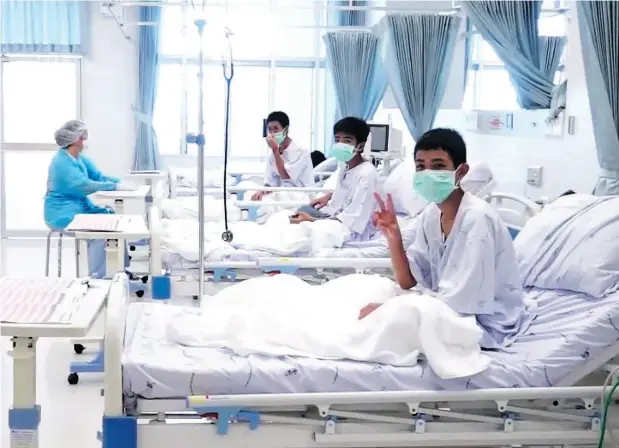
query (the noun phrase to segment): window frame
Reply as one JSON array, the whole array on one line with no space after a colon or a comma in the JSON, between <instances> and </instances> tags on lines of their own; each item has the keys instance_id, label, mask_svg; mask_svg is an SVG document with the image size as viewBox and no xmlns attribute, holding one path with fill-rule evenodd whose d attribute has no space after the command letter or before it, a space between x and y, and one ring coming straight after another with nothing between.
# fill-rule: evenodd
<instances>
[{"instance_id":1,"label":"window frame","mask_svg":"<svg viewBox=\"0 0 619 448\"><path fill-rule=\"evenodd\" d=\"M45 144L39 143L16 143L6 142L4 138L4 119L6 111L4 104L4 64L12 62L63 62L75 64L76 78L76 119L82 120L82 56L60 55L46 55L2 54L0 57L0 118L0 142L3 151L20 150L20 151L35 150L56 150L58 146L54 143Z\"/></svg>"},{"instance_id":2,"label":"window frame","mask_svg":"<svg viewBox=\"0 0 619 448\"><path fill-rule=\"evenodd\" d=\"M321 50L323 25L327 25L323 2L315 1L311 10L314 16L313 20L314 58L302 57L297 58L289 57L275 57L251 60L243 59L235 60L234 64L238 67L265 67L269 69L269 111L274 107L275 86L278 68L303 68L312 70L312 90L308 93L312 96L311 127L312 131L309 137L309 144L312 149L323 146L320 140L320 113L324 113L325 97L326 92L320 92L320 86L326 84L320 80L321 69L326 68L326 58ZM198 66L199 62L196 57L189 57L185 54L177 55L160 55L160 65L179 65L181 70L180 95L181 99L180 122L181 130L178 152L171 154L165 154L164 157L193 156L188 154L188 145L185 138L188 130L188 100L188 76L189 68ZM292 8L288 5L277 5L277 0L270 0L270 8L272 12L279 10L285 11ZM183 25L187 25L188 19L187 14L191 13L185 4L181 3L180 7L183 14ZM204 58L204 66L216 66L221 64L221 60L210 58ZM238 156L238 158L253 160L264 160L267 155L262 154L254 156ZM234 135L230 134L230 147L233 146ZM300 29L307 28L307 26L289 27L292 29ZM224 5L213 5L209 8L222 8ZM231 123L234 119L234 114L231 109ZM236 5L228 8L235 9ZM328 76L325 69L324 76Z\"/></svg>"}]
</instances>

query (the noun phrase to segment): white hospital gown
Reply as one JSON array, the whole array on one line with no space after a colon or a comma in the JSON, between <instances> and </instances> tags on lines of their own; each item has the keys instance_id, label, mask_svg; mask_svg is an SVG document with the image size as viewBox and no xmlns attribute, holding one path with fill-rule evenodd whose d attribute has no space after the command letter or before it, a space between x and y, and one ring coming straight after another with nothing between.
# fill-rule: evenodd
<instances>
[{"instance_id":1,"label":"white hospital gown","mask_svg":"<svg viewBox=\"0 0 619 448\"><path fill-rule=\"evenodd\" d=\"M506 226L501 220L496 210L491 205L469 193L465 193L452 230L446 240L441 229L440 221L441 211L434 203L427 206L418 221L419 227L413 243L407 251L411 272L421 286L434 292L457 312L466 315L475 315L478 323L485 333L480 344L483 348L498 349L510 345L519 334L527 329L536 314L536 303L525 303L516 257L511 238Z\"/></svg>"},{"instance_id":2,"label":"white hospital gown","mask_svg":"<svg viewBox=\"0 0 619 448\"><path fill-rule=\"evenodd\" d=\"M282 179L278 172L273 153L271 152L268 159L265 174L265 184L272 187L309 187L314 186L313 166L309 150L297 146L294 141L291 141L287 148L282 153L282 157L284 161L284 165L290 179Z\"/></svg>"},{"instance_id":3,"label":"white hospital gown","mask_svg":"<svg viewBox=\"0 0 619 448\"><path fill-rule=\"evenodd\" d=\"M345 165L339 167L335 188L331 200L321 211L337 219L349 228L352 234L349 241L367 241L376 231L372 223L372 215L376 206L374 195L378 190L378 175L373 165L368 162L364 162L349 170Z\"/></svg>"}]
</instances>

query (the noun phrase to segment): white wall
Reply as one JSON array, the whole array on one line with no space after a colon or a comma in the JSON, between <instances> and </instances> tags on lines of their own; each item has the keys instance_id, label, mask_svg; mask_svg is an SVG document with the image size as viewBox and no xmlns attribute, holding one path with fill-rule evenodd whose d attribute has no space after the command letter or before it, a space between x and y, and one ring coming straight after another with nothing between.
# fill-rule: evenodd
<instances>
[{"instance_id":1,"label":"white wall","mask_svg":"<svg viewBox=\"0 0 619 448\"><path fill-rule=\"evenodd\" d=\"M133 37L132 41L127 40L120 31L113 18L103 16L97 2L91 2L90 9L90 36L88 57L82 61L82 115L89 128L89 144L88 155L92 157L103 172L121 176L131 168L136 131L135 120L132 109L137 97L137 55L136 28L128 27L125 31Z\"/></svg>"}]
</instances>

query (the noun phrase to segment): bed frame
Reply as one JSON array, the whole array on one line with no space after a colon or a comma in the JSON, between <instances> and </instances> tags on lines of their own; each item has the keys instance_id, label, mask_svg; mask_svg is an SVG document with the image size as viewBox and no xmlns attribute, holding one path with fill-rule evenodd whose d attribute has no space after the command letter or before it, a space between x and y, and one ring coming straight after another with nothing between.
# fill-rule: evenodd
<instances>
[{"instance_id":1,"label":"bed frame","mask_svg":"<svg viewBox=\"0 0 619 448\"><path fill-rule=\"evenodd\" d=\"M494 192L489 194L486 200L497 208L502 219L507 225L511 234L513 238L518 234L527 221L542 209L540 205L525 197L509 193ZM517 204L517 208L509 208L504 205L505 201Z\"/></svg>"},{"instance_id":2,"label":"bed frame","mask_svg":"<svg viewBox=\"0 0 619 448\"><path fill-rule=\"evenodd\" d=\"M108 300L105 330L105 392L101 439L105 448L158 448L182 446L214 446L226 448L378 447L534 446L588 445L596 443L600 429L600 407L601 387L565 387L568 381L581 380L619 354L618 342L554 388L513 388L481 390L331 393L273 394L180 397L176 399L137 399L134 406L126 409L123 394L122 359L127 312L129 304L126 295L115 295ZM618 436L616 411L609 414L608 426Z\"/></svg>"}]
</instances>

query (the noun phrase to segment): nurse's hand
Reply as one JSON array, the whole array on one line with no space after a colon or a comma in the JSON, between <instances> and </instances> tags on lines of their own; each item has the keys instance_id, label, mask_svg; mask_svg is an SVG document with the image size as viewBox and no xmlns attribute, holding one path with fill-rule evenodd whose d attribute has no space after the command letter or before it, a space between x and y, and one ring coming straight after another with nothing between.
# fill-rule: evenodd
<instances>
[{"instance_id":1,"label":"nurse's hand","mask_svg":"<svg viewBox=\"0 0 619 448\"><path fill-rule=\"evenodd\" d=\"M359 320L363 319L364 318L368 315L375 311L375 310L381 306L381 304L377 303L371 303L362 308L359 315Z\"/></svg>"},{"instance_id":2,"label":"nurse's hand","mask_svg":"<svg viewBox=\"0 0 619 448\"><path fill-rule=\"evenodd\" d=\"M400 232L393 203L392 197L388 194L385 201L376 193L374 195L379 207L379 210L373 214L373 224L384 234L386 238L392 238L400 236Z\"/></svg>"}]
</instances>

